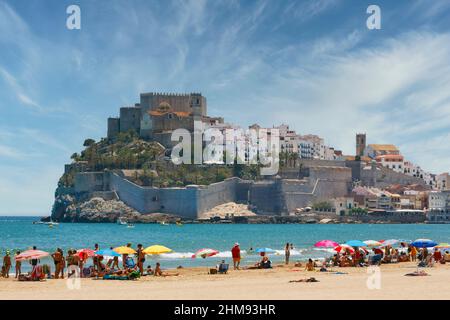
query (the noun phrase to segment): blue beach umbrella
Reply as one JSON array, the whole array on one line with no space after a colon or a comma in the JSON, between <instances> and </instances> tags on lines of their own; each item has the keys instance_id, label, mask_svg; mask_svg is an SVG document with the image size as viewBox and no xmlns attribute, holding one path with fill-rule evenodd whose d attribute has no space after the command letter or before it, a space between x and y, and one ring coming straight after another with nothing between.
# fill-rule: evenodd
<instances>
[{"instance_id":1,"label":"blue beach umbrella","mask_svg":"<svg viewBox=\"0 0 450 320\"><path fill-rule=\"evenodd\" d=\"M346 244L352 247L364 247L368 245L363 242L364 241L357 240L350 240L346 242Z\"/></svg>"},{"instance_id":2,"label":"blue beach umbrella","mask_svg":"<svg viewBox=\"0 0 450 320\"><path fill-rule=\"evenodd\" d=\"M94 253L97 255L108 256L119 257L122 255L110 249L105 249L103 250L99 250Z\"/></svg>"},{"instance_id":3,"label":"blue beach umbrella","mask_svg":"<svg viewBox=\"0 0 450 320\"><path fill-rule=\"evenodd\" d=\"M260 248L256 249L256 252L259 253L272 253L276 252L276 251L270 248Z\"/></svg>"},{"instance_id":4,"label":"blue beach umbrella","mask_svg":"<svg viewBox=\"0 0 450 320\"><path fill-rule=\"evenodd\" d=\"M417 239L411 244L415 247L425 248L426 247L433 247L439 244L433 241L434 240L426 239Z\"/></svg>"}]
</instances>

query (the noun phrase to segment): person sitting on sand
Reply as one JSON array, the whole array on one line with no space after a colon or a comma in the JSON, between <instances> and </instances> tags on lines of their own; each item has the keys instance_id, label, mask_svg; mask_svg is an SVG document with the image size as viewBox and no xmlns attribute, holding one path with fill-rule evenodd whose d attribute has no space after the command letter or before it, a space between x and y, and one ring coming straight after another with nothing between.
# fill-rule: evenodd
<instances>
[{"instance_id":1,"label":"person sitting on sand","mask_svg":"<svg viewBox=\"0 0 450 320\"><path fill-rule=\"evenodd\" d=\"M315 271L315 267L314 269L315 266L313 260L310 258L306 264L305 266L305 270L308 271Z\"/></svg>"},{"instance_id":2,"label":"person sitting on sand","mask_svg":"<svg viewBox=\"0 0 450 320\"><path fill-rule=\"evenodd\" d=\"M442 255L439 249L437 248L436 247L433 254L433 258L436 263L440 262L442 259Z\"/></svg>"},{"instance_id":3,"label":"person sitting on sand","mask_svg":"<svg viewBox=\"0 0 450 320\"><path fill-rule=\"evenodd\" d=\"M146 269L146 271L144 275L153 275L154 272L151 266L152 265L148 265Z\"/></svg>"},{"instance_id":4,"label":"person sitting on sand","mask_svg":"<svg viewBox=\"0 0 450 320\"><path fill-rule=\"evenodd\" d=\"M272 268L270 258L269 260L268 256L264 256L261 261L260 266L260 268L265 269L267 269Z\"/></svg>"},{"instance_id":5,"label":"person sitting on sand","mask_svg":"<svg viewBox=\"0 0 450 320\"><path fill-rule=\"evenodd\" d=\"M444 258L445 262L450 262L450 252L448 251L446 251L444 255Z\"/></svg>"},{"instance_id":6,"label":"person sitting on sand","mask_svg":"<svg viewBox=\"0 0 450 320\"><path fill-rule=\"evenodd\" d=\"M167 273L163 273L161 269L160 263L158 263L160 262L156 263L156 266L154 272L154 276L165 276L163 277L170 276L177 276L180 274L178 273L171 274Z\"/></svg>"}]
</instances>

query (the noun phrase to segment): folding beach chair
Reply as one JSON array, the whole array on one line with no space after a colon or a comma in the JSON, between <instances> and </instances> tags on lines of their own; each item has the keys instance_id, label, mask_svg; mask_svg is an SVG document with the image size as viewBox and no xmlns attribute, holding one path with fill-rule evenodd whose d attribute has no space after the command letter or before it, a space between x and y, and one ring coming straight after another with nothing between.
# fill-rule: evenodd
<instances>
[{"instance_id":1,"label":"folding beach chair","mask_svg":"<svg viewBox=\"0 0 450 320\"><path fill-rule=\"evenodd\" d=\"M222 264L219 265L218 272L222 274L226 274L229 268L229 264L220 263Z\"/></svg>"}]
</instances>

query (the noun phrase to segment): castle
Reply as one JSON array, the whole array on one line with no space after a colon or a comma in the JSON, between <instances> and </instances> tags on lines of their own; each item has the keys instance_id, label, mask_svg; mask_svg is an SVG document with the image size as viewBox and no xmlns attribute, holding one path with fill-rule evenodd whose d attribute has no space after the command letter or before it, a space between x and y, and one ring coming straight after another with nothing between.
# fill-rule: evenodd
<instances>
[{"instance_id":1,"label":"castle","mask_svg":"<svg viewBox=\"0 0 450 320\"><path fill-rule=\"evenodd\" d=\"M108 139L115 139L120 132L134 131L143 139L156 141L167 147L172 146L171 135L174 129L183 128L191 132L194 130L194 120L209 125L224 123L224 119L220 117L211 117L207 116L207 99L200 93L181 94L159 93L152 93L142 93L140 96L140 102L131 107L121 107L119 118L108 118L107 131L107 135Z\"/></svg>"},{"instance_id":2,"label":"castle","mask_svg":"<svg viewBox=\"0 0 450 320\"><path fill-rule=\"evenodd\" d=\"M142 214L155 213L168 213L188 218L198 218L215 206L228 202L242 202L248 204L256 214L269 215L289 215L314 204L330 200L345 206L347 210L351 208L351 192L354 184L358 183L364 186L383 188L393 184L416 184L431 187L418 173L413 171L409 172L406 161L400 168L391 158L400 156L398 149L392 145L366 144L366 134L356 134L356 156L350 157L340 155L332 148L333 157L321 157L323 140L311 145L316 150L303 158L304 150L297 150L298 159L291 164L281 168L277 175L268 176L258 181L242 180L235 177L209 185L189 185L182 187L163 188L139 186L128 180L121 170L90 171L76 163L66 166L66 171L75 170L74 185L70 188L58 188L57 196L69 194L79 199L88 199L99 196L105 200L118 199ZM182 94L144 93L140 95L140 102L131 107L120 108L120 118L108 118L107 138L114 141L120 133L134 131L142 139L158 142L168 149L174 145L170 138L173 131L181 127L193 133L195 122L199 122L205 127L224 126L224 118L207 116L207 100L199 93ZM285 147L285 151L295 152L293 140L287 139L296 134L286 126L280 126ZM52 219L60 220L65 211L57 209L52 212ZM309 136L302 136L298 142L300 146ZM342 212L341 207L335 212Z\"/></svg>"}]
</instances>

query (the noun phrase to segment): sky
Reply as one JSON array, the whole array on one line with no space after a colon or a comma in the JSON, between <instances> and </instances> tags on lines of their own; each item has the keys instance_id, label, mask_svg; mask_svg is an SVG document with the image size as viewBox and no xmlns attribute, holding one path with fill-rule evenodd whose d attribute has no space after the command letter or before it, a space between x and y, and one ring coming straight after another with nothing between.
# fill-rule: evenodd
<instances>
[{"instance_id":1,"label":"sky","mask_svg":"<svg viewBox=\"0 0 450 320\"><path fill-rule=\"evenodd\" d=\"M404 0L391 1L337 0L274 1L200 0L128 1L0 0L0 215L50 215L56 185L71 154L80 151L85 138L98 139L106 135L106 118L118 115L120 106L135 105L141 92L200 92L208 98L208 115L225 117L225 121L245 126L255 123L268 127L285 123L301 134L317 134L325 139L325 143L348 154L355 154L355 133L366 132L368 143L395 143L407 159L434 173L448 172L450 168L450 1ZM377 4L381 10L381 30L369 30L366 25L367 6ZM81 8L81 30L68 30L66 8L74 3Z\"/></svg>"}]
</instances>

